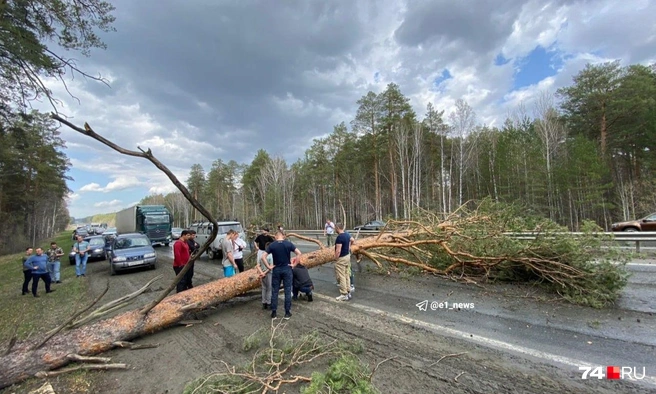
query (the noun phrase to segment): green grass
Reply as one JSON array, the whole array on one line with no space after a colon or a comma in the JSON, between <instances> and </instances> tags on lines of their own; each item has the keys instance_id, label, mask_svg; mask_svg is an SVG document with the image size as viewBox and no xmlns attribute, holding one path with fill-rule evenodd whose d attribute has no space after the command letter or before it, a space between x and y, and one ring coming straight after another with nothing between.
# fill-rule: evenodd
<instances>
[{"instance_id":1,"label":"green grass","mask_svg":"<svg viewBox=\"0 0 656 394\"><path fill-rule=\"evenodd\" d=\"M39 298L34 298L31 294L21 295L21 290L23 281L22 260L23 253L0 256L0 269L3 279L0 283L0 319L4 322L0 327L0 346L4 347L15 334L18 340L29 338L42 337L44 333L59 325L68 317L84 305L88 304L87 291L88 287L86 279L77 279L75 275L75 267L70 265L68 259L68 253L72 248L71 232L63 232L54 238L44 240L33 247L50 248L50 242L55 241L63 250L65 254L61 259L61 279L63 283L52 285L53 293L46 294L43 281L39 282Z\"/></svg>"}]
</instances>

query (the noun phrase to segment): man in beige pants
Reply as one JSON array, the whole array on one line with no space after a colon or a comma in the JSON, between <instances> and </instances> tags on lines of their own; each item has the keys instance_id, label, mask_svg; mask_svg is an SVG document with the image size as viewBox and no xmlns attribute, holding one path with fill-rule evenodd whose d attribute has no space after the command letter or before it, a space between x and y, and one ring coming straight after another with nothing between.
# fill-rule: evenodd
<instances>
[{"instance_id":1,"label":"man in beige pants","mask_svg":"<svg viewBox=\"0 0 656 394\"><path fill-rule=\"evenodd\" d=\"M335 228L338 235L335 241L335 259L337 260L335 263L335 273L340 289L340 295L335 299L342 302L351 299L350 287L349 265L350 267L350 247L353 241L349 233L344 231L342 223L336 223Z\"/></svg>"}]
</instances>

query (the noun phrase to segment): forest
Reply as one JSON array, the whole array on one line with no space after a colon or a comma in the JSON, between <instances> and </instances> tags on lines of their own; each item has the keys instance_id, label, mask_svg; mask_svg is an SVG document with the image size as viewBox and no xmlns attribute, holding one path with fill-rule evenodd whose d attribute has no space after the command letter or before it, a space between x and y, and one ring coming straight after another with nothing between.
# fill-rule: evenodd
<instances>
[{"instance_id":1,"label":"forest","mask_svg":"<svg viewBox=\"0 0 656 394\"><path fill-rule=\"evenodd\" d=\"M326 217L343 220L344 214L349 227L375 219L409 219L417 209L449 214L467 201L488 198L501 202L518 204L528 213L545 217L576 231L584 220L592 220L607 230L613 221L641 217L656 210L656 66L622 65L616 61L602 64L589 64L574 77L571 85L552 94L543 91L531 108L519 107L509 115L502 126L493 127L478 123L474 110L464 100L457 100L455 108L450 114L428 103L423 114L417 114L398 85L390 83L382 93L369 92L358 99L355 119L335 125L328 137L316 139L299 161L289 163L261 148L249 165L217 159L208 170L197 164L192 165L186 182L189 189L218 219L237 218L249 223L280 223L287 228L321 228ZM200 218L179 192L145 197L141 203L164 203L174 213L176 225L183 227Z\"/></svg>"},{"instance_id":2,"label":"forest","mask_svg":"<svg viewBox=\"0 0 656 394\"><path fill-rule=\"evenodd\" d=\"M96 32L112 30L114 7L106 1L92 0L81 2L62 0L43 0L23 1L7 0L0 3L0 254L22 250L63 230L70 223L66 200L69 190L67 183L70 164L65 152L65 142L60 138L59 124L53 121L48 114L32 110L36 102L50 103L55 111L58 101L44 82L45 78L53 78L66 86L65 77L80 76L91 80L104 81L100 76L89 75L78 67L74 57L79 54L89 56L91 49L106 48Z\"/></svg>"}]
</instances>

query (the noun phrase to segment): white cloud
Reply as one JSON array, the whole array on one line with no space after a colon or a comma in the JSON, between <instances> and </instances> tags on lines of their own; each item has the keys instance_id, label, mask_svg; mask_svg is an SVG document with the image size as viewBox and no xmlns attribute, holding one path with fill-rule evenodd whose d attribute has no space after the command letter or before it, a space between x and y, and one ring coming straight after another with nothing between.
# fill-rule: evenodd
<instances>
[{"instance_id":1,"label":"white cloud","mask_svg":"<svg viewBox=\"0 0 656 394\"><path fill-rule=\"evenodd\" d=\"M118 191L128 189L142 184L137 177L133 176L126 176L124 177L118 177L113 181L108 183L105 187L101 187L98 183L92 183L85 185L78 190L81 192L106 192Z\"/></svg>"},{"instance_id":2,"label":"white cloud","mask_svg":"<svg viewBox=\"0 0 656 394\"><path fill-rule=\"evenodd\" d=\"M101 201L93 204L94 207L99 208L117 208L121 205L122 201L117 199L113 199L115 200L107 201Z\"/></svg>"},{"instance_id":3,"label":"white cloud","mask_svg":"<svg viewBox=\"0 0 656 394\"><path fill-rule=\"evenodd\" d=\"M69 203L72 203L76 201L81 197L80 194L75 193L71 192L67 195L66 199L67 199Z\"/></svg>"},{"instance_id":4,"label":"white cloud","mask_svg":"<svg viewBox=\"0 0 656 394\"><path fill-rule=\"evenodd\" d=\"M85 185L78 190L81 192L98 192L103 191L103 188L97 183L92 183Z\"/></svg>"}]
</instances>

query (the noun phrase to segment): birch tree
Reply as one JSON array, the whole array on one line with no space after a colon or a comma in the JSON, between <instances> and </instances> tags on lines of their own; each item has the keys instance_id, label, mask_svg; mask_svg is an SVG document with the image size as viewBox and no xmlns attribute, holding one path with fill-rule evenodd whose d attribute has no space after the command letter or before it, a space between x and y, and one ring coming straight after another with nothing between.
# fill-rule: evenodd
<instances>
[{"instance_id":1,"label":"birch tree","mask_svg":"<svg viewBox=\"0 0 656 394\"><path fill-rule=\"evenodd\" d=\"M467 167L465 155L465 148L467 136L473 129L475 125L475 111L469 106L467 102L461 99L458 99L455 104L456 108L450 115L450 120L454 134L458 139L458 205L462 205L463 201L463 177Z\"/></svg>"}]
</instances>

